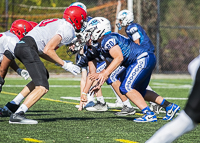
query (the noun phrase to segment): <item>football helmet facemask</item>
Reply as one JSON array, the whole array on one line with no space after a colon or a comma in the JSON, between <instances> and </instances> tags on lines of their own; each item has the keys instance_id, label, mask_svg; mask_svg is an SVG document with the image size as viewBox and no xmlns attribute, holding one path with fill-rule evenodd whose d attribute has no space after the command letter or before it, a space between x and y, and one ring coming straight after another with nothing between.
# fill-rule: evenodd
<instances>
[{"instance_id":1,"label":"football helmet facemask","mask_svg":"<svg viewBox=\"0 0 200 143\"><path fill-rule=\"evenodd\" d=\"M117 20L121 21L116 24L119 30L122 30L120 29L124 26L128 26L127 25L134 21L134 17L133 13L128 10L123 10L119 12L117 16Z\"/></svg>"}]
</instances>

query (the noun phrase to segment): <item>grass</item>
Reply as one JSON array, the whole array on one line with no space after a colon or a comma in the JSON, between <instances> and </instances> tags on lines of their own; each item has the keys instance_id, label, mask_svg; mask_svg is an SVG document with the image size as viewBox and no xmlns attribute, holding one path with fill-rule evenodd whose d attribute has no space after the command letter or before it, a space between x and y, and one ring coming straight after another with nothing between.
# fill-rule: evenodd
<instances>
[{"instance_id":1,"label":"grass","mask_svg":"<svg viewBox=\"0 0 200 143\"><path fill-rule=\"evenodd\" d=\"M110 109L106 112L89 112L85 110L79 112L75 107L80 101L64 99L59 97L79 97L80 90L79 87L79 81L71 80L49 79L50 87L50 91L26 113L26 118L34 119L40 122L36 125L16 125L8 123L10 117L4 117L0 118L1 130L1 134L0 143L27 143L31 142L60 143L132 143L143 143L152 136L154 132L167 123L160 118L166 115L162 113L158 115L160 117L157 122L151 123L137 123L133 122L133 119L142 116L138 114L130 116L120 117L115 116L114 114L117 110ZM192 82L188 79L152 79L150 85L158 94L166 98L187 98ZM22 89L28 82L18 78L16 79L8 78L0 95L0 107L2 107L8 102L12 100ZM200 132L198 127L196 129L174 141L177 143L196 143L200 142ZM105 84L102 90L104 97L113 97L113 99L105 99L106 102L115 102L115 96L111 89ZM169 101L176 103L183 109L187 100L169 99ZM138 109L136 113L141 113Z\"/></svg>"}]
</instances>

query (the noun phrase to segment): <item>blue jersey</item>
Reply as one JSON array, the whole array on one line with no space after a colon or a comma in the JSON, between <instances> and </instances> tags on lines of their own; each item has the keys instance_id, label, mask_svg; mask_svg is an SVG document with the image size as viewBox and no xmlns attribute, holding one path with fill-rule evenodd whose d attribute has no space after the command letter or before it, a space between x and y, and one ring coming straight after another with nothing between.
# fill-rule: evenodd
<instances>
[{"instance_id":1,"label":"blue jersey","mask_svg":"<svg viewBox=\"0 0 200 143\"><path fill-rule=\"evenodd\" d=\"M140 42L140 45L145 46L149 46L153 52L155 49L155 48L150 39L143 28L138 24L136 23L132 23L130 24L126 27L125 31L128 37L133 41L137 40L138 38Z\"/></svg>"},{"instance_id":2,"label":"blue jersey","mask_svg":"<svg viewBox=\"0 0 200 143\"><path fill-rule=\"evenodd\" d=\"M113 59L109 53L109 51L113 46L118 45L121 49L124 59L122 63L123 66L127 67L131 64L136 60L138 56L145 52L149 53L153 53L151 47L139 45L134 43L133 41L126 37L117 33L112 32L112 33L109 34L104 36L103 40L101 42L101 51L104 57L110 62L112 62Z\"/></svg>"},{"instance_id":3,"label":"blue jersey","mask_svg":"<svg viewBox=\"0 0 200 143\"><path fill-rule=\"evenodd\" d=\"M86 45L84 47L84 53L83 55L77 54L76 59L76 64L80 67L87 67L88 65L88 61L96 60L98 65L100 63L105 60L104 59L104 58L101 53L99 48L99 44L97 43L93 44L90 48Z\"/></svg>"}]
</instances>

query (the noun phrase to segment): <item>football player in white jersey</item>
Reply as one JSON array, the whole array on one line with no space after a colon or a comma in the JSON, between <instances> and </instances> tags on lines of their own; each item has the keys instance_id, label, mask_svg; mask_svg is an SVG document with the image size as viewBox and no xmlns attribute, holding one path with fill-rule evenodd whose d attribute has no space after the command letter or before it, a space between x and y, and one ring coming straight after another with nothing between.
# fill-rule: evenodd
<instances>
[{"instance_id":1,"label":"football player in white jersey","mask_svg":"<svg viewBox=\"0 0 200 143\"><path fill-rule=\"evenodd\" d=\"M70 72L75 75L80 72L80 68L72 63L73 62L68 62L63 60L57 55L55 50L59 47L63 45L69 44L74 39L75 35L75 31L79 32L85 20L87 15L85 11L81 8L77 6L71 6L66 8L63 15L63 19L49 19L41 21L36 27L23 38L18 42L15 48L14 53L16 57L23 63L29 73L32 80L22 91L22 95L26 98L19 108L16 108L13 112L10 117L9 123L16 124L37 124L38 122L34 120L28 119L24 116L25 112L37 102L42 96L48 92L49 88L48 77L49 79L49 73L40 59L39 56L43 58L48 61L55 63L61 66L65 70ZM11 110L15 107L7 108Z\"/></svg>"},{"instance_id":2,"label":"football player in white jersey","mask_svg":"<svg viewBox=\"0 0 200 143\"><path fill-rule=\"evenodd\" d=\"M25 70L18 67L14 60L15 58L14 53L14 49L16 45L17 42L28 32L33 28L31 24L28 21L21 19L14 21L11 26L10 31L5 31L7 32L0 33L0 64L1 62L0 69L0 92L1 92L3 84L4 84L4 79L7 73L9 66L26 80L30 77L29 76L28 71Z\"/></svg>"}]
</instances>

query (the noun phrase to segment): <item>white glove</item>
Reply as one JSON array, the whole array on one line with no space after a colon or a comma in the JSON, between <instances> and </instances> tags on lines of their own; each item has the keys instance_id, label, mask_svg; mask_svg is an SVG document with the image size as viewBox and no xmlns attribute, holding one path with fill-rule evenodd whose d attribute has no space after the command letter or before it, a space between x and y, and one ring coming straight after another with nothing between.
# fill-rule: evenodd
<instances>
[{"instance_id":1,"label":"white glove","mask_svg":"<svg viewBox=\"0 0 200 143\"><path fill-rule=\"evenodd\" d=\"M71 72L72 74L77 75L77 73L80 73L80 67L76 65L75 65L71 62L66 61L62 60L64 61L64 65L61 67L67 71Z\"/></svg>"},{"instance_id":2,"label":"white glove","mask_svg":"<svg viewBox=\"0 0 200 143\"><path fill-rule=\"evenodd\" d=\"M29 74L27 70L22 69L18 68L16 72L22 77L26 80L29 78Z\"/></svg>"}]
</instances>

